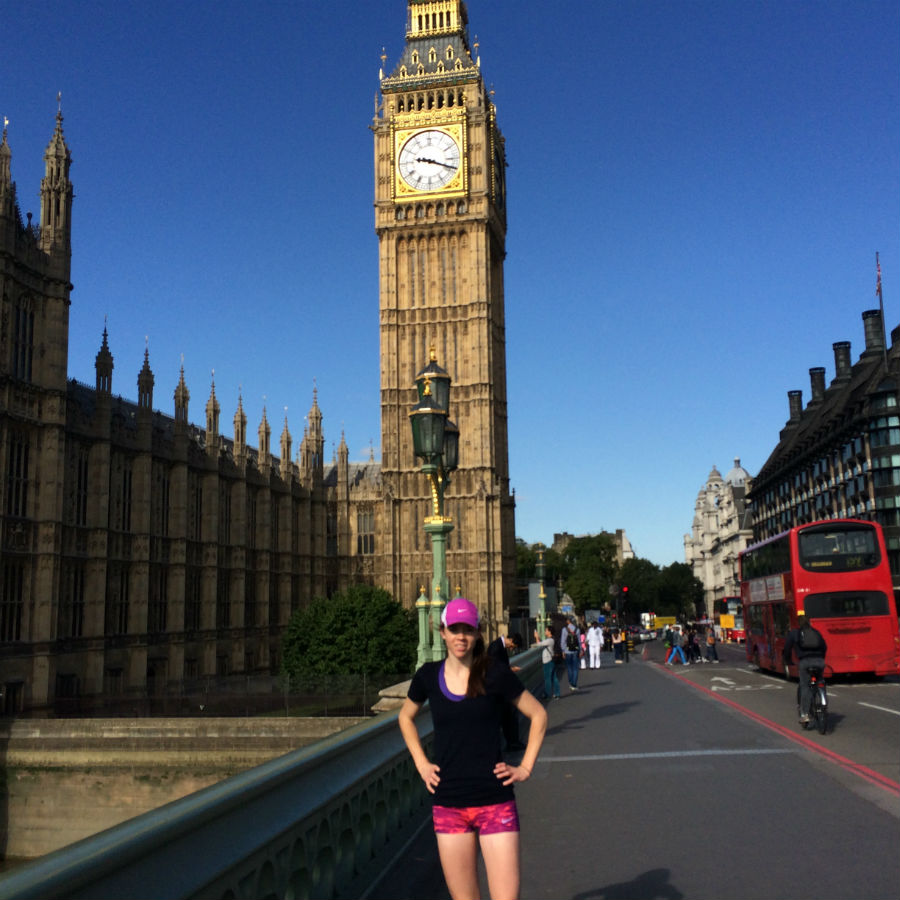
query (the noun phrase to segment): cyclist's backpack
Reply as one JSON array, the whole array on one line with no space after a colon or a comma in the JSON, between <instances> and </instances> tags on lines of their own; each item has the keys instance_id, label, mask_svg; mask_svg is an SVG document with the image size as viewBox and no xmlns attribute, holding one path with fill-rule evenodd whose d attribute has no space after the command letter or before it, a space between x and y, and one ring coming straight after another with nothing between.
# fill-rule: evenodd
<instances>
[{"instance_id":1,"label":"cyclist's backpack","mask_svg":"<svg viewBox=\"0 0 900 900\"><path fill-rule=\"evenodd\" d=\"M823 640L820 633L811 627L801 628L800 635L800 648L804 651L816 651L821 652L823 649Z\"/></svg>"},{"instance_id":2,"label":"cyclist's backpack","mask_svg":"<svg viewBox=\"0 0 900 900\"><path fill-rule=\"evenodd\" d=\"M566 645L568 651L579 651L580 647L577 632L571 631L567 632Z\"/></svg>"}]
</instances>

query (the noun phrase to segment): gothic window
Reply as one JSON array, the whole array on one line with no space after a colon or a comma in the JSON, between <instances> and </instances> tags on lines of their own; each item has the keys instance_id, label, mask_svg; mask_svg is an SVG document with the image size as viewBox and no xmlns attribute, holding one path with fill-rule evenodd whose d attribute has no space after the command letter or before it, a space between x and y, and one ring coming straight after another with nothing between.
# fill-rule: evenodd
<instances>
[{"instance_id":1,"label":"gothic window","mask_svg":"<svg viewBox=\"0 0 900 900\"><path fill-rule=\"evenodd\" d=\"M17 559L7 558L2 561L2 581L0 581L0 636L0 642L21 641L22 622L24 599L25 565L23 561Z\"/></svg>"},{"instance_id":2,"label":"gothic window","mask_svg":"<svg viewBox=\"0 0 900 900\"><path fill-rule=\"evenodd\" d=\"M326 556L331 557L337 556L337 511L335 503L331 502L327 504L326 517Z\"/></svg>"},{"instance_id":3,"label":"gothic window","mask_svg":"<svg viewBox=\"0 0 900 900\"><path fill-rule=\"evenodd\" d=\"M83 632L85 589L85 574L84 563L80 561L69 561L63 564L61 591L57 617L57 638L64 639L81 637Z\"/></svg>"},{"instance_id":4,"label":"gothic window","mask_svg":"<svg viewBox=\"0 0 900 900\"><path fill-rule=\"evenodd\" d=\"M416 257L415 251L411 246L407 253L407 278L409 301L410 307L416 307L416 302L415 287L416 281L415 277Z\"/></svg>"},{"instance_id":5,"label":"gothic window","mask_svg":"<svg viewBox=\"0 0 900 900\"><path fill-rule=\"evenodd\" d=\"M437 56L435 48L432 47L429 52L429 62L432 63L436 62Z\"/></svg>"},{"instance_id":6,"label":"gothic window","mask_svg":"<svg viewBox=\"0 0 900 900\"><path fill-rule=\"evenodd\" d=\"M201 626L201 581L199 569L189 568L187 575L185 589L185 631L198 631Z\"/></svg>"},{"instance_id":7,"label":"gothic window","mask_svg":"<svg viewBox=\"0 0 900 900\"><path fill-rule=\"evenodd\" d=\"M110 565L107 582L105 617L105 630L108 635L124 635L128 633L129 606L129 596L128 573L127 567L116 563Z\"/></svg>"},{"instance_id":8,"label":"gothic window","mask_svg":"<svg viewBox=\"0 0 900 900\"><path fill-rule=\"evenodd\" d=\"M427 301L426 292L426 252L424 246L417 250L417 265L418 287L417 292L420 298L421 305L425 306Z\"/></svg>"},{"instance_id":9,"label":"gothic window","mask_svg":"<svg viewBox=\"0 0 900 900\"><path fill-rule=\"evenodd\" d=\"M57 673L56 678L56 683L55 694L57 698L73 698L79 696L79 679L77 675L72 673Z\"/></svg>"},{"instance_id":10,"label":"gothic window","mask_svg":"<svg viewBox=\"0 0 900 900\"><path fill-rule=\"evenodd\" d=\"M75 456L75 485L74 524L78 526L87 526L88 479L89 465L88 467L89 452L88 448L82 445L77 445Z\"/></svg>"},{"instance_id":11,"label":"gothic window","mask_svg":"<svg viewBox=\"0 0 900 900\"><path fill-rule=\"evenodd\" d=\"M131 458L119 457L116 475L115 496L116 502L114 528L120 532L131 532L133 474Z\"/></svg>"},{"instance_id":12,"label":"gothic window","mask_svg":"<svg viewBox=\"0 0 900 900\"><path fill-rule=\"evenodd\" d=\"M453 58L453 49L452 45L448 45L445 52L446 58L449 60Z\"/></svg>"},{"instance_id":13,"label":"gothic window","mask_svg":"<svg viewBox=\"0 0 900 900\"><path fill-rule=\"evenodd\" d=\"M255 549L257 545L256 533L257 517L258 494L256 490L252 490L248 492L247 505L247 530L248 544L251 549Z\"/></svg>"},{"instance_id":14,"label":"gothic window","mask_svg":"<svg viewBox=\"0 0 900 900\"><path fill-rule=\"evenodd\" d=\"M104 674L104 695L115 697L123 695L124 690L124 670L119 667L105 669Z\"/></svg>"},{"instance_id":15,"label":"gothic window","mask_svg":"<svg viewBox=\"0 0 900 900\"><path fill-rule=\"evenodd\" d=\"M248 573L245 579L245 592L244 623L245 627L256 626L257 610L257 602L256 579L252 573Z\"/></svg>"},{"instance_id":16,"label":"gothic window","mask_svg":"<svg viewBox=\"0 0 900 900\"><path fill-rule=\"evenodd\" d=\"M148 605L148 632L152 634L161 634L167 631L167 571L166 567L155 565L151 567L150 582L150 595Z\"/></svg>"},{"instance_id":17,"label":"gothic window","mask_svg":"<svg viewBox=\"0 0 900 900\"><path fill-rule=\"evenodd\" d=\"M202 541L202 484L198 474L193 472L188 475L188 539L194 541Z\"/></svg>"},{"instance_id":18,"label":"gothic window","mask_svg":"<svg viewBox=\"0 0 900 900\"><path fill-rule=\"evenodd\" d=\"M31 301L27 298L20 298L14 307L12 344L13 356L12 374L15 379L26 381L31 381L32 373L33 344L34 332L34 313Z\"/></svg>"},{"instance_id":19,"label":"gothic window","mask_svg":"<svg viewBox=\"0 0 900 900\"><path fill-rule=\"evenodd\" d=\"M151 496L151 513L152 531L155 536L167 538L169 531L170 476L167 467L164 463L154 462L153 479L154 484Z\"/></svg>"},{"instance_id":20,"label":"gothic window","mask_svg":"<svg viewBox=\"0 0 900 900\"><path fill-rule=\"evenodd\" d=\"M375 553L375 519L374 510L370 505L359 509L357 513L357 555L370 555Z\"/></svg>"},{"instance_id":21,"label":"gothic window","mask_svg":"<svg viewBox=\"0 0 900 900\"><path fill-rule=\"evenodd\" d=\"M269 580L268 624L276 627L279 623L278 581L277 574L274 570L270 571Z\"/></svg>"},{"instance_id":22,"label":"gothic window","mask_svg":"<svg viewBox=\"0 0 900 900\"><path fill-rule=\"evenodd\" d=\"M25 517L27 513L29 469L29 457L30 445L26 434L12 429L9 432L6 487L6 515L17 517Z\"/></svg>"},{"instance_id":23,"label":"gothic window","mask_svg":"<svg viewBox=\"0 0 900 900\"><path fill-rule=\"evenodd\" d=\"M225 481L221 481L219 487L219 509L218 540L220 544L227 545L231 543L231 484Z\"/></svg>"},{"instance_id":24,"label":"gothic window","mask_svg":"<svg viewBox=\"0 0 900 900\"><path fill-rule=\"evenodd\" d=\"M271 549L278 552L279 546L280 524L280 498L273 494L271 499L270 514L271 537L270 542Z\"/></svg>"},{"instance_id":25,"label":"gothic window","mask_svg":"<svg viewBox=\"0 0 900 900\"><path fill-rule=\"evenodd\" d=\"M227 576L227 570L220 569L218 574L217 585L216 608L216 629L226 629L231 627L230 606L229 580Z\"/></svg>"}]
</instances>

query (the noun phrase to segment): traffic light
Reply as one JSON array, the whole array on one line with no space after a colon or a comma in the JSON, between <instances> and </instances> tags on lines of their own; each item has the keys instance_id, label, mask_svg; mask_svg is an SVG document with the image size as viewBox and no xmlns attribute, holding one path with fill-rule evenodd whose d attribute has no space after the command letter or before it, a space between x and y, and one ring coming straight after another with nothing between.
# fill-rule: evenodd
<instances>
[{"instance_id":1,"label":"traffic light","mask_svg":"<svg viewBox=\"0 0 900 900\"><path fill-rule=\"evenodd\" d=\"M622 587L622 591L623 597L627 599L629 588L626 584Z\"/></svg>"}]
</instances>

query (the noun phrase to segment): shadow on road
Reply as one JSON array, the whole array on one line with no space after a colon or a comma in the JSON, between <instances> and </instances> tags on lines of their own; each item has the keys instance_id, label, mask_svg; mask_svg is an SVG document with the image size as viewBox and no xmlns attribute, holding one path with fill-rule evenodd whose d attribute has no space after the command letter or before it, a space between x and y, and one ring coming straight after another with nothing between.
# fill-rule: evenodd
<instances>
[{"instance_id":1,"label":"shadow on road","mask_svg":"<svg viewBox=\"0 0 900 900\"><path fill-rule=\"evenodd\" d=\"M600 719L625 713L633 706L640 705L636 702L622 702L624 703L608 704L596 707L585 715L569 719L548 729L546 734L551 735L560 734L575 729L579 729L590 722Z\"/></svg>"},{"instance_id":2,"label":"shadow on road","mask_svg":"<svg viewBox=\"0 0 900 900\"><path fill-rule=\"evenodd\" d=\"M644 873L631 881L608 885L573 895L572 900L683 900L684 894L676 887L669 882L670 870L666 868L657 868Z\"/></svg>"}]
</instances>

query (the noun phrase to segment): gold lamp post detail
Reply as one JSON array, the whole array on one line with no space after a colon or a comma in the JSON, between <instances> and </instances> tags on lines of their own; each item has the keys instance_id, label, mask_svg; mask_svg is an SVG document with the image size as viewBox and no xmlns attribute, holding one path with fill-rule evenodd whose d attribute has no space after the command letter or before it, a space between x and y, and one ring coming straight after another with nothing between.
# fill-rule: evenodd
<instances>
[{"instance_id":1,"label":"gold lamp post detail","mask_svg":"<svg viewBox=\"0 0 900 900\"><path fill-rule=\"evenodd\" d=\"M457 468L459 453L459 428L449 419L451 379L447 372L437 364L435 350L433 345L430 350L430 362L415 376L418 401L409 412L415 456L423 460L421 470L428 480L432 498L432 514L425 519L424 529L431 536L433 559L433 572L430 602L422 588L416 606L419 617L418 665L443 658L444 650L439 634L439 616L449 595L446 565L446 537L453 529L453 522L444 510L444 496L449 483L449 474Z\"/></svg>"}]
</instances>

